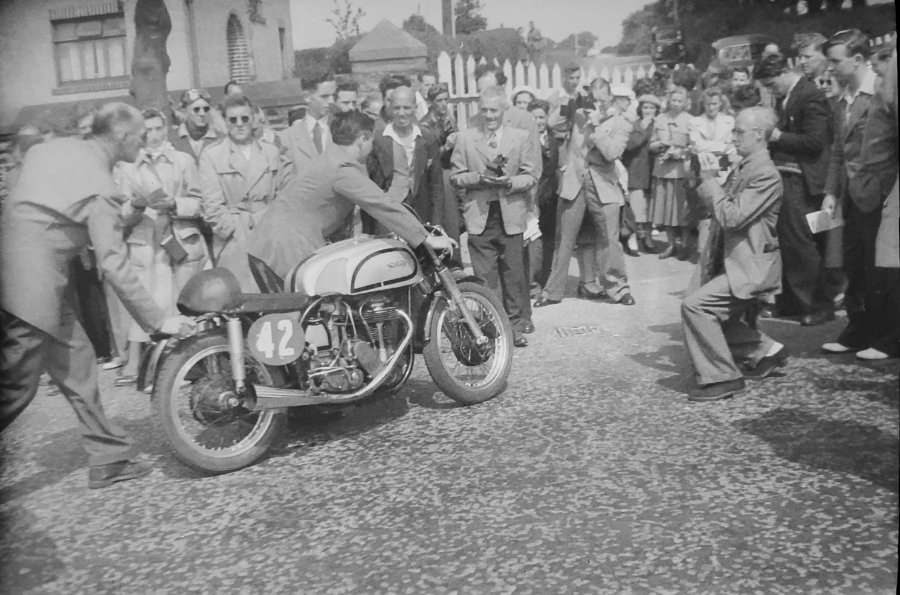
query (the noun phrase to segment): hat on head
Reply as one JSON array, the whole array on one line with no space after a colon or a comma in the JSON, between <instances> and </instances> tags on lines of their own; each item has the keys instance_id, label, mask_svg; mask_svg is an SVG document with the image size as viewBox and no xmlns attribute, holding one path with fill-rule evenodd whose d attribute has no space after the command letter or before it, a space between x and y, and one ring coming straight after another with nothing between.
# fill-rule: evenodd
<instances>
[{"instance_id":1,"label":"hat on head","mask_svg":"<svg viewBox=\"0 0 900 595\"><path fill-rule=\"evenodd\" d=\"M631 99L633 96L633 92L627 85L621 84L612 84L610 88L611 94L614 97L625 97Z\"/></svg>"},{"instance_id":2,"label":"hat on head","mask_svg":"<svg viewBox=\"0 0 900 595\"><path fill-rule=\"evenodd\" d=\"M645 94L638 97L637 102L638 104L645 103L649 103L654 105L658 108L661 108L661 103L658 97L654 95L650 94Z\"/></svg>"},{"instance_id":3,"label":"hat on head","mask_svg":"<svg viewBox=\"0 0 900 595\"><path fill-rule=\"evenodd\" d=\"M202 89L187 89L182 95L180 100L182 107L185 107L200 99L210 102L211 98L210 94L206 91Z\"/></svg>"},{"instance_id":4,"label":"hat on head","mask_svg":"<svg viewBox=\"0 0 900 595\"><path fill-rule=\"evenodd\" d=\"M447 83L437 83L428 90L426 99L429 101L434 101L439 95L444 94L449 94L449 89Z\"/></svg>"}]
</instances>

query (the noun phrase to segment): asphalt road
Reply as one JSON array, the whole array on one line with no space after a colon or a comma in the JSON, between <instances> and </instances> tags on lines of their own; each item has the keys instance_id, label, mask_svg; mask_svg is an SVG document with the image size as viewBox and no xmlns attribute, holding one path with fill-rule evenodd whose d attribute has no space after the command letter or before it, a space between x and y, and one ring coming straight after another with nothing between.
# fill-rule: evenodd
<instances>
[{"instance_id":1,"label":"asphalt road","mask_svg":"<svg viewBox=\"0 0 900 595\"><path fill-rule=\"evenodd\" d=\"M9 593L756 593L893 593L898 579L898 362L862 364L851 356L825 357L817 346L837 333L843 321L807 330L791 321L765 321L766 330L789 346L793 356L784 371L731 400L707 405L687 402L691 373L681 339L678 308L690 265L647 256L629 260L637 306L631 308L572 299L534 313L537 330L528 348L517 350L508 391L492 401L472 408L458 407L437 392L420 361L409 385L397 395L350 409L342 419L295 421L270 457L249 469L218 477L202 477L179 464L152 428L148 398L132 390L112 388L113 372L102 372L108 413L131 431L155 469L149 477L100 490L86 489L86 457L80 448L74 415L62 397L41 394L4 435L0 481L0 592Z\"/></svg>"}]
</instances>

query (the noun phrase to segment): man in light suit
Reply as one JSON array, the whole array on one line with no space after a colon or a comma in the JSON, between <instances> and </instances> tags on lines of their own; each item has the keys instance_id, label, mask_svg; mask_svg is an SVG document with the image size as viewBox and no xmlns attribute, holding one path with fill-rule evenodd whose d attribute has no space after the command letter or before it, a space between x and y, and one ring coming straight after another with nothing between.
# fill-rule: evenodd
<instances>
[{"instance_id":1,"label":"man in light suit","mask_svg":"<svg viewBox=\"0 0 900 595\"><path fill-rule=\"evenodd\" d=\"M0 429L7 427L27 406L36 394L40 375L45 368L74 408L82 431L84 447L89 456L89 487L98 488L149 473L149 465L134 461L134 445L125 432L106 417L100 399L95 354L75 311L69 264L89 243L93 245L99 267L131 314L149 332L184 335L192 331L193 322L181 316L168 318L142 285L128 261L112 169L116 161L134 162L141 148L144 125L140 111L123 103L110 103L100 109L92 125L93 139L60 138L34 147L28 152L17 184L4 207L0 232L0 325L4 338L0 360Z\"/></svg>"},{"instance_id":2,"label":"man in light suit","mask_svg":"<svg viewBox=\"0 0 900 595\"><path fill-rule=\"evenodd\" d=\"M301 178L308 170L309 165L328 147L331 141L330 130L330 117L334 103L336 90L336 82L330 78L301 81L301 86L307 97L307 109L304 117L293 122L290 127L280 132L278 136L294 166L294 174Z\"/></svg>"},{"instance_id":3,"label":"man in light suit","mask_svg":"<svg viewBox=\"0 0 900 595\"><path fill-rule=\"evenodd\" d=\"M295 265L327 243L327 239L346 226L356 206L370 215L388 230L397 234L414 247L424 243L439 251L450 248L454 242L448 238L429 235L423 225L398 201L390 200L378 186L368 178L364 165L372 148L374 121L363 113L353 111L334 115L331 125L332 144L315 160L305 176L294 178L287 188L271 204L250 235L249 253L264 262L273 272L284 280Z\"/></svg>"},{"instance_id":4,"label":"man in light suit","mask_svg":"<svg viewBox=\"0 0 900 595\"><path fill-rule=\"evenodd\" d=\"M601 78L593 86L595 90L595 109L590 112L580 109L575 112L567 146L567 168L562 172L557 214L558 226L558 242L551 273L541 298L535 302L535 308L561 303L568 275L569 262L574 251L578 233L586 213L592 217L597 235L595 260L600 263L604 292L613 302L628 305L636 304L628 285L622 248L619 242L619 212L625 200L619 185L615 164L626 148L631 126L620 113L607 114L612 97L609 83Z\"/></svg>"},{"instance_id":5,"label":"man in light suit","mask_svg":"<svg viewBox=\"0 0 900 595\"><path fill-rule=\"evenodd\" d=\"M480 118L478 127L471 127L460 133L453 151L451 182L466 192L462 202L470 254L475 273L485 279L491 288L503 297L506 310L513 325L515 346L526 347L523 313L520 305L521 296L528 293L523 254L523 236L529 223L536 227L537 221L531 190L537 181L535 156L526 131L503 124L504 113L508 106L505 92L501 87L493 86L482 90L479 101Z\"/></svg>"},{"instance_id":6,"label":"man in light suit","mask_svg":"<svg viewBox=\"0 0 900 595\"><path fill-rule=\"evenodd\" d=\"M729 397L745 389L744 376L763 379L786 360L786 348L743 321L742 316L756 301L777 292L781 285L781 259L776 229L783 192L781 177L767 151L767 143L776 122L775 115L770 108L752 107L739 112L734 128L735 146L742 159L723 187L714 180L718 167L703 172L704 181L698 188L698 194L710 205L715 224L710 236L721 238L722 244L717 251L721 263L712 279L685 298L682 307L682 320L686 346L692 361L699 387L688 398L693 401L711 401ZM746 367L743 373L735 361L741 359Z\"/></svg>"},{"instance_id":7,"label":"man in light suit","mask_svg":"<svg viewBox=\"0 0 900 595\"><path fill-rule=\"evenodd\" d=\"M373 142L373 148L368 160L367 167L370 178L393 199L411 206L423 221L440 224L443 213L443 183L438 144L430 131L423 131L414 121L415 103L413 91L407 86L394 89L388 101L391 120L380 134L376 133ZM375 220L366 214L363 218L363 229L368 233L376 232Z\"/></svg>"}]
</instances>

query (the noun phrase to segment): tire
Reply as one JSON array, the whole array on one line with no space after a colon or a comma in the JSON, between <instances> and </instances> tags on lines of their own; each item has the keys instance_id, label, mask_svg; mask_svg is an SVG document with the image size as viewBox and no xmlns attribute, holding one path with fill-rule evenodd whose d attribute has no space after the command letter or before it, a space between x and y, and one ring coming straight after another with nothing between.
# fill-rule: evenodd
<instances>
[{"instance_id":1,"label":"tire","mask_svg":"<svg viewBox=\"0 0 900 595\"><path fill-rule=\"evenodd\" d=\"M446 300L435 300L429 331L430 340L423 346L423 356L430 375L439 388L449 397L462 404L469 405L484 402L494 397L504 390L512 364L513 332L500 298L491 290L477 283L464 281L459 283L459 289L467 305L475 304L479 307L481 316L476 316L483 331L491 338L489 364L483 380L477 383L468 383L457 378L447 366L452 357L456 366L461 365L467 369L484 366L479 361L482 354L473 351L474 344L470 332L462 319L456 320ZM441 349L446 342L450 347L450 353Z\"/></svg>"},{"instance_id":2,"label":"tire","mask_svg":"<svg viewBox=\"0 0 900 595\"><path fill-rule=\"evenodd\" d=\"M232 388L228 340L224 335L217 333L191 338L181 343L164 361L158 371L153 400L154 414L178 459L187 465L207 473L216 474L229 472L251 465L264 456L284 424L284 413L280 411L251 412L240 407L223 406L212 398L219 394L223 394ZM249 428L247 435L235 444L224 448L211 448L196 439L208 433L210 440L220 428L223 435L238 428ZM273 381L266 368L245 353L245 365L249 382L255 380L263 384ZM185 425L186 421L202 430L194 437ZM210 367L218 368L218 373L210 374ZM187 409L182 412L181 403L186 400Z\"/></svg>"}]
</instances>

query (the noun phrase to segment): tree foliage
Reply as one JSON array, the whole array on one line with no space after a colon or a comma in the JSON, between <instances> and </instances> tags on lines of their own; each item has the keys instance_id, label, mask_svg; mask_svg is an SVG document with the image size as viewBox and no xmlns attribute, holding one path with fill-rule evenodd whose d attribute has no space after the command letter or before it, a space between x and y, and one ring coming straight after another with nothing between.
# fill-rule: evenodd
<instances>
[{"instance_id":1,"label":"tree foliage","mask_svg":"<svg viewBox=\"0 0 900 595\"><path fill-rule=\"evenodd\" d=\"M732 35L752 33L763 33L771 36L784 48L788 48L795 33L815 31L827 34L841 28L856 27L879 35L894 27L894 5L888 4L866 7L866 0L853 0L853 10L841 10L842 0L655 0L627 17L622 24L622 39L616 49L620 55L647 54L650 50L650 33L653 26L676 24L676 15L684 36L688 61L701 64L710 58L712 51L710 44L716 39Z\"/></svg>"},{"instance_id":2,"label":"tree foliage","mask_svg":"<svg viewBox=\"0 0 900 595\"><path fill-rule=\"evenodd\" d=\"M487 29L487 21L485 17L480 14L483 7L481 0L457 0L454 10L455 18L455 32L457 36L462 35L468 35L479 31L483 31Z\"/></svg>"},{"instance_id":3,"label":"tree foliage","mask_svg":"<svg viewBox=\"0 0 900 595\"><path fill-rule=\"evenodd\" d=\"M360 35L359 21L367 14L361 8L352 6L351 0L343 0L343 7L338 0L333 0L332 16L325 20L334 28L337 42L356 36Z\"/></svg>"}]
</instances>

